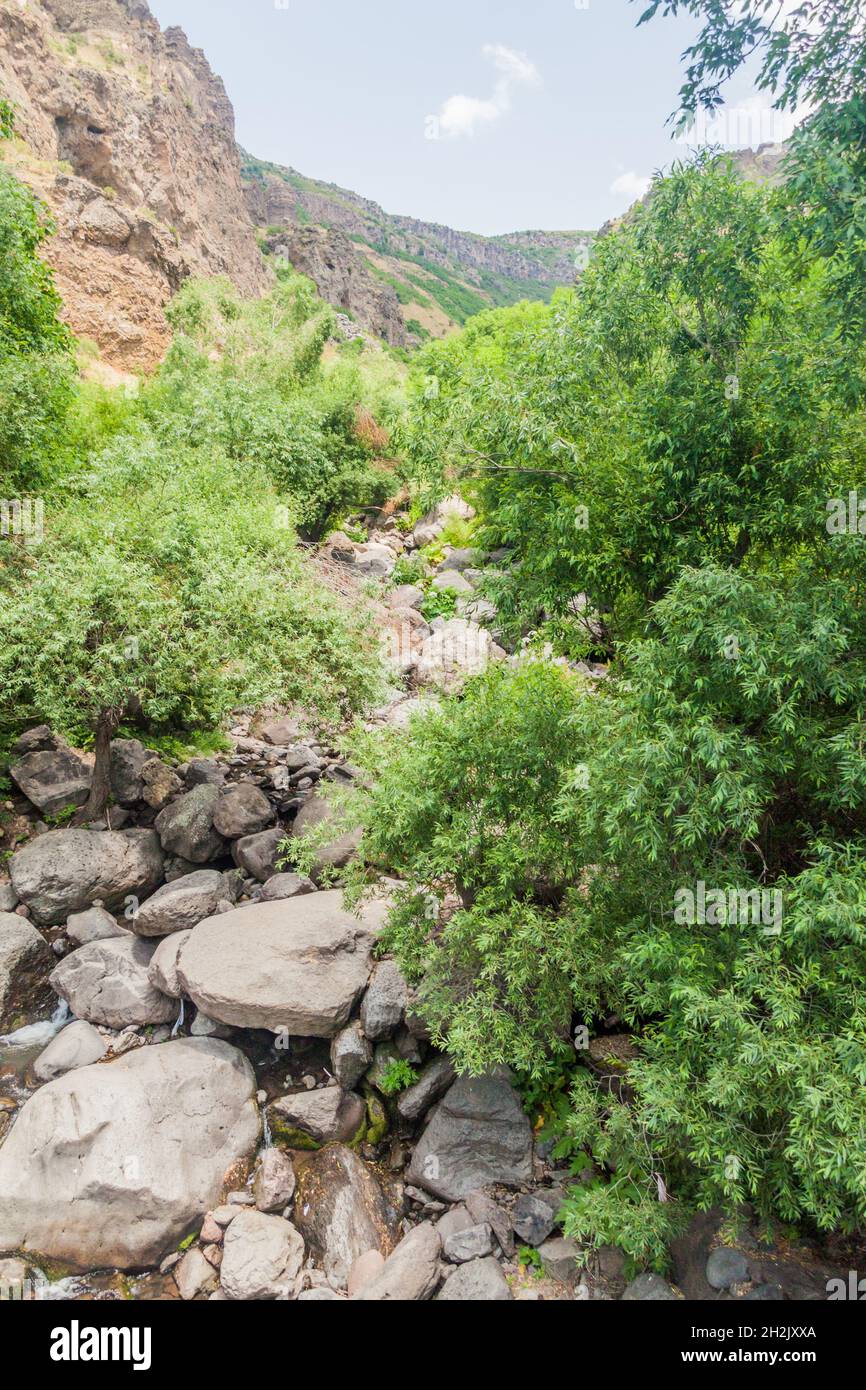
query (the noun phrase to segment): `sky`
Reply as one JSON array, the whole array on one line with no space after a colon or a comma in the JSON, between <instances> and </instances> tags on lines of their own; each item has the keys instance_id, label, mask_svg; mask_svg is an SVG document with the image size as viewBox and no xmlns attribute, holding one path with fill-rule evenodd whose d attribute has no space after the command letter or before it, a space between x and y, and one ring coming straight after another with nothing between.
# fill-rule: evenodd
<instances>
[{"instance_id":1,"label":"sky","mask_svg":"<svg viewBox=\"0 0 866 1390\"><path fill-rule=\"evenodd\" d=\"M684 154L665 122L674 108L682 74L681 55L696 31L694 19L657 19L637 29L642 0L335 0L149 0L162 27L179 24L223 79L235 109L238 141L257 157L293 167L308 176L341 185L380 203L386 210L489 235L528 228L592 230L623 211L642 193L652 172ZM725 144L755 144L776 134L745 84L733 94L739 117Z\"/></svg>"}]
</instances>

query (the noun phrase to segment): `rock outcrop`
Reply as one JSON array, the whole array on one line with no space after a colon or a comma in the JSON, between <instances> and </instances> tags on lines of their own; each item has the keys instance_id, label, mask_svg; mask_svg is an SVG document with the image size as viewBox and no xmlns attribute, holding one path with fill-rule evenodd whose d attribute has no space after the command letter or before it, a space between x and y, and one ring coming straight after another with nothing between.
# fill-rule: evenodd
<instances>
[{"instance_id":1,"label":"rock outcrop","mask_svg":"<svg viewBox=\"0 0 866 1390\"><path fill-rule=\"evenodd\" d=\"M59 229L47 248L74 332L96 341L106 362L124 371L150 368L161 358L170 340L162 308L187 275L226 274L246 293L257 293L268 283L242 191L232 108L223 86L200 51L192 48L180 28L162 31L143 0L42 0L41 4L0 6L0 86L15 106L18 141L7 157L13 168L51 207Z\"/></svg>"}]
</instances>

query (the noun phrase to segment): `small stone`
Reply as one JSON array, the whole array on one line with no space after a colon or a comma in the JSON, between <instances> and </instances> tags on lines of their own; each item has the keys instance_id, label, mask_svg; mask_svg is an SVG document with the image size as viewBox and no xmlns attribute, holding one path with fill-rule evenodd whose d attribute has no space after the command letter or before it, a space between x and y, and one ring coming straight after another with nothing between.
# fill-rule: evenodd
<instances>
[{"instance_id":1,"label":"small stone","mask_svg":"<svg viewBox=\"0 0 866 1390\"><path fill-rule=\"evenodd\" d=\"M672 1286L659 1275L653 1272L646 1272L636 1277L627 1287L622 1295L622 1301L672 1301L677 1299L677 1295Z\"/></svg>"},{"instance_id":2,"label":"small stone","mask_svg":"<svg viewBox=\"0 0 866 1390\"><path fill-rule=\"evenodd\" d=\"M216 1275L213 1267L196 1246L186 1252L174 1271L174 1278L182 1299L189 1302L203 1293L210 1292L216 1285Z\"/></svg>"},{"instance_id":3,"label":"small stone","mask_svg":"<svg viewBox=\"0 0 866 1390\"><path fill-rule=\"evenodd\" d=\"M274 1146L263 1151L253 1185L253 1193L257 1209L266 1213L282 1212L294 1196L296 1181L293 1166L289 1156Z\"/></svg>"}]
</instances>

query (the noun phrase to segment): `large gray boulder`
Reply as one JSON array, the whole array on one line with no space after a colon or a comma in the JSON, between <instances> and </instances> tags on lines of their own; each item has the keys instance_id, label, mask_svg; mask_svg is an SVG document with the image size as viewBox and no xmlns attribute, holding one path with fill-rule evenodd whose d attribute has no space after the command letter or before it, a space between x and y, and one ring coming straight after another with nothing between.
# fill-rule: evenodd
<instances>
[{"instance_id":1,"label":"large gray boulder","mask_svg":"<svg viewBox=\"0 0 866 1390\"><path fill-rule=\"evenodd\" d=\"M253 1071L241 1052L221 1041L186 1039L131 1051L114 1062L77 1069L41 1088L24 1106L0 1151L0 1252L20 1250L67 1262L78 1268L138 1268L156 1264L219 1203L228 1169L252 1152L260 1135Z\"/></svg>"},{"instance_id":2,"label":"large gray boulder","mask_svg":"<svg viewBox=\"0 0 866 1390\"><path fill-rule=\"evenodd\" d=\"M176 879L164 885L138 909L131 923L135 934L146 937L163 937L176 932L188 930L215 913L219 902L229 895L223 874L216 870L202 869Z\"/></svg>"},{"instance_id":3,"label":"large gray boulder","mask_svg":"<svg viewBox=\"0 0 866 1390\"><path fill-rule=\"evenodd\" d=\"M299 811L291 827L292 836L300 839L315 830L318 834L322 825L326 828L332 821L341 832L325 842L318 849L309 874L315 883L319 883L333 871L345 867L357 854L362 840L362 830L358 827L351 827L347 830L341 829L343 821L330 802L321 796L315 795L310 798Z\"/></svg>"},{"instance_id":4,"label":"large gray boulder","mask_svg":"<svg viewBox=\"0 0 866 1390\"><path fill-rule=\"evenodd\" d=\"M92 776L92 764L77 753L61 738L43 726L38 730L33 730L15 745L19 749L26 749L23 756L13 758L9 769L11 778L23 793L43 814L53 816L71 806L80 806L87 800Z\"/></svg>"},{"instance_id":5,"label":"large gray boulder","mask_svg":"<svg viewBox=\"0 0 866 1390\"><path fill-rule=\"evenodd\" d=\"M436 1107L415 1149L406 1180L447 1201L459 1201L475 1190L493 1184L518 1187L532 1179L532 1135L530 1123L522 1109L517 1094L504 1077L460 1077Z\"/></svg>"},{"instance_id":6,"label":"large gray boulder","mask_svg":"<svg viewBox=\"0 0 866 1390\"><path fill-rule=\"evenodd\" d=\"M148 971L155 948L154 944L131 935L121 938L95 941L67 955L51 974L50 981L56 993L66 1000L75 1016L89 1022L119 1029L127 1026L165 1023L174 1019L177 1011L175 1003L159 991L150 980Z\"/></svg>"},{"instance_id":7,"label":"large gray boulder","mask_svg":"<svg viewBox=\"0 0 866 1390\"><path fill-rule=\"evenodd\" d=\"M0 1034L7 1033L40 1019L49 1013L55 1001L49 982L49 975L55 959L48 945L31 923L16 913L0 913Z\"/></svg>"},{"instance_id":8,"label":"large gray boulder","mask_svg":"<svg viewBox=\"0 0 866 1390\"><path fill-rule=\"evenodd\" d=\"M241 838L233 842L231 849L232 857L239 868L262 883L266 882L277 874L279 861L281 857L281 845L286 836L286 831L279 827L274 828Z\"/></svg>"},{"instance_id":9,"label":"large gray boulder","mask_svg":"<svg viewBox=\"0 0 866 1390\"><path fill-rule=\"evenodd\" d=\"M85 1021L74 1021L57 1034L36 1060L33 1068L34 1074L40 1082L47 1083L75 1069L94 1064L107 1053L107 1045L98 1031Z\"/></svg>"},{"instance_id":10,"label":"large gray boulder","mask_svg":"<svg viewBox=\"0 0 866 1390\"><path fill-rule=\"evenodd\" d=\"M304 1242L298 1231L285 1219L253 1210L243 1210L231 1223L226 1232L220 1274L221 1288L230 1300L286 1299L296 1292L304 1257Z\"/></svg>"},{"instance_id":11,"label":"large gray boulder","mask_svg":"<svg viewBox=\"0 0 866 1390\"><path fill-rule=\"evenodd\" d=\"M273 1135L291 1148L313 1148L335 1143L356 1141L366 1118L366 1105L360 1097L335 1085L320 1089L290 1094L275 1101L268 1107L268 1119Z\"/></svg>"},{"instance_id":12,"label":"large gray boulder","mask_svg":"<svg viewBox=\"0 0 866 1390\"><path fill-rule=\"evenodd\" d=\"M386 1257L393 1249L397 1233L397 1213L388 1201L374 1169L367 1165L350 1149L340 1144L333 1144L317 1152L296 1156L297 1185L294 1220L309 1247L320 1260L326 1272L347 1274L356 1260L372 1249Z\"/></svg>"},{"instance_id":13,"label":"large gray boulder","mask_svg":"<svg viewBox=\"0 0 866 1390\"><path fill-rule=\"evenodd\" d=\"M275 820L275 812L269 800L259 788L252 783L241 783L226 791L216 803L213 820L215 829L226 839L233 839L259 833Z\"/></svg>"},{"instance_id":14,"label":"large gray boulder","mask_svg":"<svg viewBox=\"0 0 866 1390\"><path fill-rule=\"evenodd\" d=\"M361 1025L366 1036L374 1042L390 1037L394 1033L401 1022L408 1003L408 987L394 960L383 960L376 965L361 1006Z\"/></svg>"},{"instance_id":15,"label":"large gray boulder","mask_svg":"<svg viewBox=\"0 0 866 1390\"><path fill-rule=\"evenodd\" d=\"M437 1301L511 1301L513 1297L500 1266L495 1258L489 1256L472 1260L463 1264L450 1276L437 1297Z\"/></svg>"},{"instance_id":16,"label":"large gray boulder","mask_svg":"<svg viewBox=\"0 0 866 1390\"><path fill-rule=\"evenodd\" d=\"M386 1261L380 1275L353 1296L353 1301L422 1301L431 1298L440 1280L439 1262L441 1251L441 1237L432 1224L422 1223L411 1231L400 1243Z\"/></svg>"},{"instance_id":17,"label":"large gray boulder","mask_svg":"<svg viewBox=\"0 0 866 1390\"><path fill-rule=\"evenodd\" d=\"M225 848L223 840L214 827L214 815L220 794L218 788L207 784L200 784L164 808L156 818L155 827L163 847L167 852L197 864L207 863L220 856Z\"/></svg>"},{"instance_id":18,"label":"large gray boulder","mask_svg":"<svg viewBox=\"0 0 866 1390\"><path fill-rule=\"evenodd\" d=\"M117 832L62 829L40 835L14 854L10 862L10 875L19 899L28 906L37 922L44 925L58 924L100 900L109 911L123 908L127 898L145 899L162 880L164 857L157 836L152 830L141 829Z\"/></svg>"},{"instance_id":19,"label":"large gray boulder","mask_svg":"<svg viewBox=\"0 0 866 1390\"><path fill-rule=\"evenodd\" d=\"M374 935L384 921L387 909L382 902L373 903L356 918L343 909L341 892L332 890L276 902L248 905L196 925L180 956L178 974L185 993L211 1018L238 1027L267 1029L299 1036L333 1037L344 1025L368 981Z\"/></svg>"}]
</instances>

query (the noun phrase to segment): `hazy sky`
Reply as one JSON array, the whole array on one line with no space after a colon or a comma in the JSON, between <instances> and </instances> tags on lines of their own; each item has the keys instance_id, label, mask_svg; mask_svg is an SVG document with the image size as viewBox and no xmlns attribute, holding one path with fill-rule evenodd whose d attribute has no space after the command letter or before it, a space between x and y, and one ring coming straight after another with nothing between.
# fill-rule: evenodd
<instances>
[{"instance_id":1,"label":"hazy sky","mask_svg":"<svg viewBox=\"0 0 866 1390\"><path fill-rule=\"evenodd\" d=\"M664 121L674 107L681 76L680 55L692 36L692 21L658 19L636 30L643 4L617 0L433 0L149 0L162 26L180 24L223 79L235 107L239 143L260 157L290 165L309 176L341 184L379 202L385 209L488 234L528 228L594 228L625 209L643 189L642 181L681 152ZM734 143L756 143L751 126Z\"/></svg>"}]
</instances>

